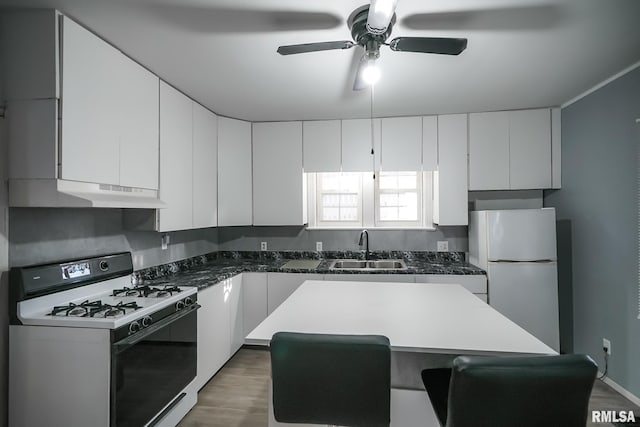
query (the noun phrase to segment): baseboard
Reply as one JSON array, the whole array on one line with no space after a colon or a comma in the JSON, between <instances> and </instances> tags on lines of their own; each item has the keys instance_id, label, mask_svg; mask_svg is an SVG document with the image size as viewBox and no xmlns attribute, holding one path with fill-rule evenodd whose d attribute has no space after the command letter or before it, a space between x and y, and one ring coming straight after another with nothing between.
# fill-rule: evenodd
<instances>
[{"instance_id":1,"label":"baseboard","mask_svg":"<svg viewBox=\"0 0 640 427\"><path fill-rule=\"evenodd\" d=\"M608 377L604 377L602 381L624 397L636 405L640 407L640 398L636 396L614 381ZM602 372L598 372L598 377L602 376Z\"/></svg>"}]
</instances>

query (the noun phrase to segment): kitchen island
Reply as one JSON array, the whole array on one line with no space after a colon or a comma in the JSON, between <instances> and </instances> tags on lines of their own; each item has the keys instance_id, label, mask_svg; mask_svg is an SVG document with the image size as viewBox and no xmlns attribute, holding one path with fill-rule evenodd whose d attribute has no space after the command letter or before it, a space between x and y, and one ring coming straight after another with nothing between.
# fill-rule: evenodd
<instances>
[{"instance_id":1,"label":"kitchen island","mask_svg":"<svg viewBox=\"0 0 640 427\"><path fill-rule=\"evenodd\" d=\"M267 346L276 331L335 334L377 334L389 337L392 353L392 427L426 426L436 421L420 380L420 371L426 368L448 366L458 354L488 355L553 355L555 351L458 285L450 284L426 284L404 283L306 281L246 337L245 344ZM270 418L270 426L280 425Z\"/></svg>"}]
</instances>

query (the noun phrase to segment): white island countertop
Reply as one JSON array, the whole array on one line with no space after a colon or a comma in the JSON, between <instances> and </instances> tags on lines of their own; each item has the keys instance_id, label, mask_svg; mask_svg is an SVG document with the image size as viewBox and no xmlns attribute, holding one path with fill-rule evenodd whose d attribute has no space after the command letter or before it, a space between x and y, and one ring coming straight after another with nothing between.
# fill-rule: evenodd
<instances>
[{"instance_id":1,"label":"white island countertop","mask_svg":"<svg viewBox=\"0 0 640 427\"><path fill-rule=\"evenodd\" d=\"M461 286L453 284L431 284L368 282L306 281L282 304L246 337L245 344L268 345L273 334L279 331L336 334L375 334L388 336L393 352L409 352L455 354L557 354L554 350L505 317Z\"/></svg>"}]
</instances>

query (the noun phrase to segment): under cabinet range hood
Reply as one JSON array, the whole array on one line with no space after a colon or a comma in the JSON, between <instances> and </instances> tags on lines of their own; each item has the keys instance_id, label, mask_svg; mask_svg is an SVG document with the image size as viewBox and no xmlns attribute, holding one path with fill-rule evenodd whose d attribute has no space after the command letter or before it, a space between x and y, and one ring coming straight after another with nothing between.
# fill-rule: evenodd
<instances>
[{"instance_id":1,"label":"under cabinet range hood","mask_svg":"<svg viewBox=\"0 0 640 427\"><path fill-rule=\"evenodd\" d=\"M56 179L11 179L9 183L9 203L11 207L84 207L107 208L129 208L154 209L167 207L166 203L159 199L157 190L146 189L105 184L90 183Z\"/></svg>"}]
</instances>

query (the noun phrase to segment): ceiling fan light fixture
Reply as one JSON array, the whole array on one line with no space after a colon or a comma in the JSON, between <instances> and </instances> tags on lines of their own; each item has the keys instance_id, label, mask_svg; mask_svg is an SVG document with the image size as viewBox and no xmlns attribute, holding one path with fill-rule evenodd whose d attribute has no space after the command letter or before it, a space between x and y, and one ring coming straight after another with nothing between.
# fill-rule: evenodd
<instances>
[{"instance_id":1,"label":"ceiling fan light fixture","mask_svg":"<svg viewBox=\"0 0 640 427\"><path fill-rule=\"evenodd\" d=\"M371 0L371 5L369 9L366 27L369 32L376 35L385 33L393 17L398 0Z\"/></svg>"},{"instance_id":2,"label":"ceiling fan light fixture","mask_svg":"<svg viewBox=\"0 0 640 427\"><path fill-rule=\"evenodd\" d=\"M381 74L379 67L374 59L369 59L371 60L366 60L366 64L362 69L362 78L364 82L368 85L372 86L379 81Z\"/></svg>"}]
</instances>

